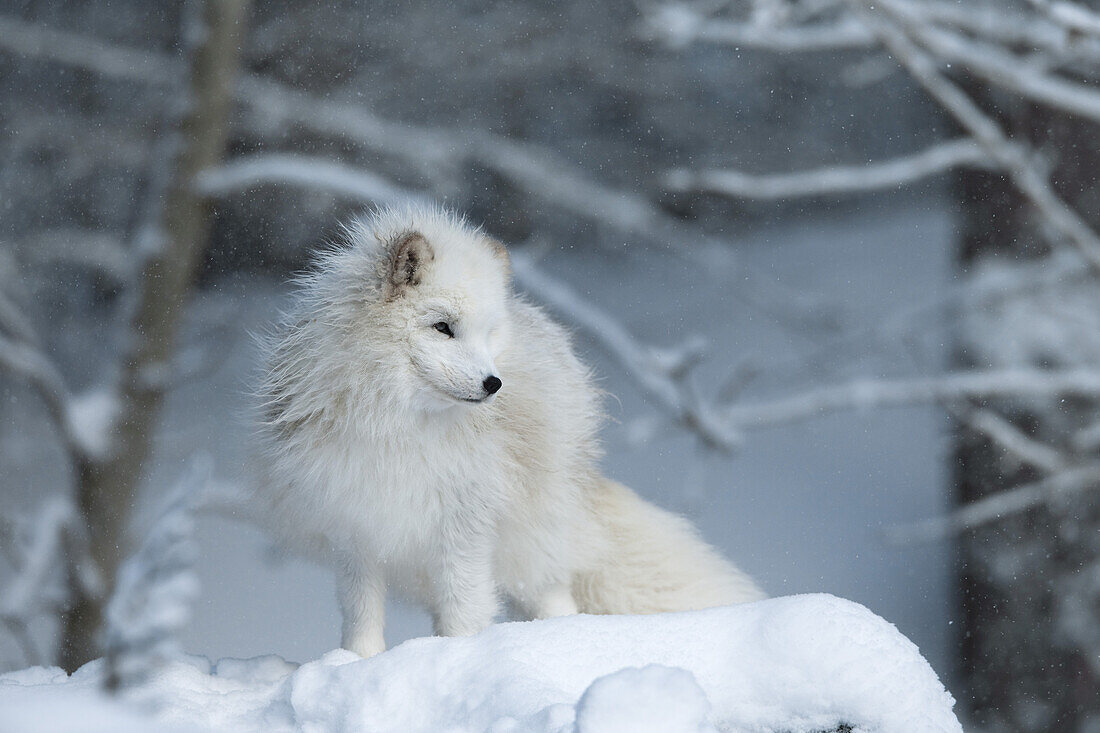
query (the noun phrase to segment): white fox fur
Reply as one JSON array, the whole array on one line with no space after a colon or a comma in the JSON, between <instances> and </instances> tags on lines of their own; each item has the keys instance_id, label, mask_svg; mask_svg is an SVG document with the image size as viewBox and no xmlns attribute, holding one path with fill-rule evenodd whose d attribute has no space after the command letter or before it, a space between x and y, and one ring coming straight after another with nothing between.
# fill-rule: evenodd
<instances>
[{"instance_id":1,"label":"white fox fur","mask_svg":"<svg viewBox=\"0 0 1100 733\"><path fill-rule=\"evenodd\" d=\"M645 613L702 608L763 598L758 586L702 541L689 523L648 503L598 472L601 400L588 369L577 360L566 332L536 307L513 293L507 254L501 245L448 213L435 209L382 210L347 227L344 243L324 253L300 285L295 302L280 328L266 340L267 360L260 391L264 409L259 431L267 477L259 492L274 530L287 542L338 568L344 647L366 657L383 651L383 607L387 588L423 601L430 609L438 635L468 635L491 624L503 594L526 616L537 618L578 613Z\"/></svg>"}]
</instances>

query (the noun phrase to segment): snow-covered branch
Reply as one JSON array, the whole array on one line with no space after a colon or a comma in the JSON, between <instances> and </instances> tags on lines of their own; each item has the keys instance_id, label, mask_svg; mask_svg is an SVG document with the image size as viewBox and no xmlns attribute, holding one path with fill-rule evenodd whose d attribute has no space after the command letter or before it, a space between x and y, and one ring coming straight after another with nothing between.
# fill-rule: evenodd
<instances>
[{"instance_id":1,"label":"snow-covered branch","mask_svg":"<svg viewBox=\"0 0 1100 733\"><path fill-rule=\"evenodd\" d=\"M727 22L696 8L680 4L661 5L649 16L651 29L680 44L696 40L751 45L779 52L820 49L814 41L791 42L844 28L844 34L831 33L837 49L845 45L837 39L858 39L857 46L884 47L921 86L959 123L977 147L962 147L970 141L942 144L922 153L893 161L788 174L752 175L737 171L675 171L667 181L671 188L699 190L746 198L775 199L809 195L876 190L905 184L956 166L985 164L1003 171L1055 232L1079 250L1094 268L1100 270L1100 236L1052 187L1044 165L1030 149L1017 143L943 72L946 65L958 65L986 82L1078 116L1100 121L1100 92L1087 85L1051 73L1044 67L1007 49L1014 40L1050 53L1066 55L1073 51L1065 29L1043 18L1006 17L1001 10L985 6L962 8L948 3L893 0L872 3L859 0L846 0L853 14L802 26L769 25L751 21ZM1064 20L1088 27L1095 15L1070 3L1039 3L1052 13L1056 4ZM1090 60L1100 49L1090 47L1081 51ZM1011 29L1019 29L1019 38L1009 39Z\"/></svg>"},{"instance_id":2,"label":"snow-covered branch","mask_svg":"<svg viewBox=\"0 0 1100 733\"><path fill-rule=\"evenodd\" d=\"M784 25L755 21L743 22L716 18L687 3L669 3L657 7L645 18L640 34L651 39L659 39L675 49L697 41L725 44L748 48L756 48L777 52L810 52L867 48L874 46L876 41L863 25L851 19L841 21L803 25Z\"/></svg>"},{"instance_id":3,"label":"snow-covered branch","mask_svg":"<svg viewBox=\"0 0 1100 733\"><path fill-rule=\"evenodd\" d=\"M489 167L534 197L558 206L584 219L604 225L642 240L663 244L686 242L691 249L702 249L708 245L721 247L702 232L680 222L659 210L644 195L610 187L588 177L584 172L545 149L492 135L479 133L473 137L471 152L478 162Z\"/></svg>"},{"instance_id":4,"label":"snow-covered branch","mask_svg":"<svg viewBox=\"0 0 1100 733\"><path fill-rule=\"evenodd\" d=\"M41 614L55 611L66 603L67 588L79 587L82 592L94 597L102 592L102 579L88 554L86 533L78 513L68 499L54 497L44 501L33 521L22 534L13 529L5 539L6 550L13 567L14 577L10 580L0 603L0 620L22 649L28 664L44 664L48 661L34 643L29 633L30 622ZM61 577L66 567L72 578Z\"/></svg>"},{"instance_id":5,"label":"snow-covered branch","mask_svg":"<svg viewBox=\"0 0 1100 733\"><path fill-rule=\"evenodd\" d=\"M133 280L134 264L132 254L119 237L90 229L70 227L57 227L38 232L25 242L26 262L45 267L66 266L80 268L101 278L106 283L122 289Z\"/></svg>"},{"instance_id":6,"label":"snow-covered branch","mask_svg":"<svg viewBox=\"0 0 1100 733\"><path fill-rule=\"evenodd\" d=\"M797 12L804 4L780 0L772 5L779 10L743 18L729 17L720 6L674 2L659 4L647 10L638 34L643 38L662 41L674 49L694 43L709 43L781 53L809 53L825 51L872 50L880 46L879 40L859 19L833 13L823 20L821 12ZM907 11L925 26L965 33L969 36L986 42L1043 52L1061 61L1094 61L1100 57L1100 46L1095 40L1096 14L1072 3L1029 0L1044 11L1041 16L1028 15L999 3L981 2L962 4L940 0L906 0ZM842 2L828 2L823 9L836 10Z\"/></svg>"},{"instance_id":7,"label":"snow-covered branch","mask_svg":"<svg viewBox=\"0 0 1100 733\"><path fill-rule=\"evenodd\" d=\"M936 540L946 535L972 529L1014 514L1018 514L1050 501L1072 494L1100 486L1100 463L1091 463L1086 465L1067 469L1038 481L996 493L966 505L948 515L890 529L886 534L892 541L899 542Z\"/></svg>"},{"instance_id":8,"label":"snow-covered branch","mask_svg":"<svg viewBox=\"0 0 1100 733\"><path fill-rule=\"evenodd\" d=\"M445 187L466 164L475 162L494 171L527 193L590 221L595 221L648 241L694 241L696 248L708 242L706 236L664 214L641 195L612 188L593 180L576 167L561 160L550 151L486 132L429 128L386 120L359 106L324 99L255 77L245 77L239 84L239 97L269 125L279 122L301 126L326 134L337 135L364 147L386 155L396 155L415 166L439 186Z\"/></svg>"},{"instance_id":9,"label":"snow-covered branch","mask_svg":"<svg viewBox=\"0 0 1100 733\"><path fill-rule=\"evenodd\" d=\"M881 6L903 19L916 40L941 63L945 62L961 65L976 76L993 85L1021 95L1036 102L1096 121L1100 121L1100 92L1095 87L1068 80L1030 63L992 43L988 43L947 31L924 22L921 15L909 3L888 1Z\"/></svg>"},{"instance_id":10,"label":"snow-covered branch","mask_svg":"<svg viewBox=\"0 0 1100 733\"><path fill-rule=\"evenodd\" d=\"M101 455L106 446L103 431L87 429L93 425L86 418L90 415L84 408L90 404L72 395L59 369L40 347L29 325L10 301L0 295L0 368L26 381L40 397L59 433L67 451L78 460L87 460Z\"/></svg>"},{"instance_id":11,"label":"snow-covered branch","mask_svg":"<svg viewBox=\"0 0 1100 733\"><path fill-rule=\"evenodd\" d=\"M141 683L152 669L178 653L177 635L190 619L191 605L198 591L198 584L192 568L198 551L193 541L195 505L200 501L211 470L209 459L193 462L169 493L164 508L152 524L141 546L119 569L114 592L106 608L103 643L108 671L105 678L106 687L112 690Z\"/></svg>"},{"instance_id":12,"label":"snow-covered branch","mask_svg":"<svg viewBox=\"0 0 1100 733\"><path fill-rule=\"evenodd\" d=\"M8 333L15 341L38 345L37 335L30 321L16 304L0 288L0 333Z\"/></svg>"},{"instance_id":13,"label":"snow-covered branch","mask_svg":"<svg viewBox=\"0 0 1100 733\"><path fill-rule=\"evenodd\" d=\"M1079 33L1096 37L1100 37L1100 14L1077 3L1060 0L1027 0L1030 4L1041 10L1053 20L1066 28Z\"/></svg>"},{"instance_id":14,"label":"snow-covered branch","mask_svg":"<svg viewBox=\"0 0 1100 733\"><path fill-rule=\"evenodd\" d=\"M176 65L171 57L117 47L88 36L50 29L41 25L28 23L7 15L0 15L0 48L31 58L44 58L66 65L84 69L107 77L133 80L143 82L166 83L172 79Z\"/></svg>"},{"instance_id":15,"label":"snow-covered branch","mask_svg":"<svg viewBox=\"0 0 1100 733\"><path fill-rule=\"evenodd\" d=\"M964 5L946 0L921 0L910 5L914 12L919 12L926 23L961 31L976 37L1000 44L1051 51L1064 50L1068 42L1066 31L1056 24L1037 17L1026 15L1016 8L1009 7L1003 2L982 2L978 0ZM1089 52L1093 49L1079 49Z\"/></svg>"},{"instance_id":16,"label":"snow-covered branch","mask_svg":"<svg viewBox=\"0 0 1100 733\"><path fill-rule=\"evenodd\" d=\"M68 434L68 405L70 397L67 386L53 363L38 349L25 342L20 343L0 334L0 368L28 381L42 398L54 421L65 433L66 442L77 444L74 436Z\"/></svg>"},{"instance_id":17,"label":"snow-covered branch","mask_svg":"<svg viewBox=\"0 0 1100 733\"><path fill-rule=\"evenodd\" d=\"M889 160L861 165L824 167L819 169L779 174L752 174L729 169L692 171L681 168L670 172L666 179L666 185L670 190L714 193L737 198L774 200L890 189L905 185L960 167L989 167L989 157L984 148L972 140L962 139L937 144L918 153Z\"/></svg>"},{"instance_id":18,"label":"snow-covered branch","mask_svg":"<svg viewBox=\"0 0 1100 733\"><path fill-rule=\"evenodd\" d=\"M1015 398L1043 398L1076 396L1096 399L1100 396L1100 371L1088 370L1051 371L1020 369L1014 370L963 372L934 377L894 380L858 380L843 384L817 388L783 399L751 405L733 405L724 416L734 431L768 427L805 420L842 410L860 410L957 401L966 399Z\"/></svg>"},{"instance_id":19,"label":"snow-covered branch","mask_svg":"<svg viewBox=\"0 0 1100 733\"><path fill-rule=\"evenodd\" d=\"M530 196L563 209L580 218L607 226L637 239L658 244L685 243L686 251L695 253L723 249L723 245L697 229L664 213L643 195L610 186L595 180L548 149L482 131L430 128L386 120L359 106L321 98L255 77L244 77L239 84L239 98L255 111L265 125L294 125L342 138L387 156L398 156L432 181L437 194L444 191L458 173L472 162L491 170Z\"/></svg>"},{"instance_id":20,"label":"snow-covered branch","mask_svg":"<svg viewBox=\"0 0 1100 733\"><path fill-rule=\"evenodd\" d=\"M684 243L693 253L723 246L695 228L664 213L643 195L602 184L545 148L480 131L434 128L387 120L359 106L309 94L263 78L245 75L238 79L235 91L262 130L294 126L343 139L386 156L397 156L433 182L439 191L444 191L463 167L472 162L489 168L529 194L588 220L613 228L638 239L661 244ZM110 77L161 85L172 83L173 59L157 54L116 48L82 35L48 29L0 15L0 49L87 69ZM256 175L256 171L238 170L236 175ZM267 167L265 177L273 172Z\"/></svg>"},{"instance_id":21,"label":"snow-covered branch","mask_svg":"<svg viewBox=\"0 0 1100 733\"><path fill-rule=\"evenodd\" d=\"M895 4L887 0L881 3L868 0L848 0L863 16L868 24L895 58L924 89L979 143L1052 228L1080 251L1094 269L1100 271L1100 237L1077 212L1057 194L1045 172L1027 152L1008 137L999 125L978 106L962 89L943 74L935 60L919 48L907 34L911 23L903 14L894 11Z\"/></svg>"},{"instance_id":22,"label":"snow-covered branch","mask_svg":"<svg viewBox=\"0 0 1100 733\"><path fill-rule=\"evenodd\" d=\"M961 411L961 418L967 426L987 436L1005 450L1007 456L1014 462L1027 464L1047 473L1053 473L1063 470L1068 463L1067 457L1057 450L1029 436L1003 417L990 409L976 409L968 411Z\"/></svg>"},{"instance_id":23,"label":"snow-covered branch","mask_svg":"<svg viewBox=\"0 0 1100 733\"><path fill-rule=\"evenodd\" d=\"M97 599L102 595L102 577L90 554L86 528L71 500L56 498L46 501L39 513L27 543L22 549L16 546L19 540L12 532L7 549L15 575L0 606L0 620L21 648L28 664L42 664L47 662L34 643L29 632L29 621L46 610L56 612L65 606L69 598L53 603L47 610L43 598L50 574L63 569L67 572L65 595ZM28 382L42 400L76 472L105 456L109 448L109 433L115 414L115 401L108 392L94 390L76 397L71 393L60 371L43 350L32 326L12 300L0 292L0 368Z\"/></svg>"},{"instance_id":24,"label":"snow-covered branch","mask_svg":"<svg viewBox=\"0 0 1100 733\"><path fill-rule=\"evenodd\" d=\"M564 318L596 339L632 377L636 383L666 411L710 446L728 450L735 446L735 439L726 429L714 408L699 399L689 380L690 366L702 357L702 344L696 339L690 339L677 349L659 349L639 343L616 319L585 300L565 284L542 273L528 257L521 253L514 253L512 260L515 277L521 286Z\"/></svg>"},{"instance_id":25,"label":"snow-covered branch","mask_svg":"<svg viewBox=\"0 0 1100 733\"><path fill-rule=\"evenodd\" d=\"M48 585L48 574L59 565L59 559L63 546L63 534L74 518L72 505L63 499L56 498L47 500L38 515L29 541L21 554L23 560L17 569L18 573L6 590L2 612L5 617L28 617L32 612L41 590Z\"/></svg>"},{"instance_id":26,"label":"snow-covered branch","mask_svg":"<svg viewBox=\"0 0 1100 733\"><path fill-rule=\"evenodd\" d=\"M251 155L222 164L199 174L196 182L198 191L204 196L217 197L269 183L289 184L325 190L354 199L381 204L397 204L424 200L423 195L402 188L373 173L316 157L293 154L272 153Z\"/></svg>"}]
</instances>

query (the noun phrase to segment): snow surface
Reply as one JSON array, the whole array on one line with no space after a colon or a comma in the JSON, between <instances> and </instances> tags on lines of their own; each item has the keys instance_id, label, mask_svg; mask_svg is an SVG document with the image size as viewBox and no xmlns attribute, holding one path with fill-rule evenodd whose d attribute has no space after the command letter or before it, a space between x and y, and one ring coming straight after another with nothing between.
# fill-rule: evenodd
<instances>
[{"instance_id":1,"label":"snow surface","mask_svg":"<svg viewBox=\"0 0 1100 733\"><path fill-rule=\"evenodd\" d=\"M887 622L855 603L826 595L804 595L696 612L647 616L577 616L536 622L496 624L473 638L416 638L368 661L341 649L298 667L275 656L210 663L199 656L167 664L123 699L108 699L99 690L104 672L102 660L90 663L69 677L57 668L33 668L0 676L0 732L33 730L68 731L186 730L383 732L458 731L576 733L747 731L825 731L846 723L855 731L920 733L962 730L952 710L954 701L915 646Z\"/></svg>"}]
</instances>

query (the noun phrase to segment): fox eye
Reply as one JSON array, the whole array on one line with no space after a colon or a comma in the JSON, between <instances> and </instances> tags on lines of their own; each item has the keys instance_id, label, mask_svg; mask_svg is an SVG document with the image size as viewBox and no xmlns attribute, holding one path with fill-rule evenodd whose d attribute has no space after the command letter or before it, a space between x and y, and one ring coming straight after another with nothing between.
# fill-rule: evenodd
<instances>
[{"instance_id":1,"label":"fox eye","mask_svg":"<svg viewBox=\"0 0 1100 733\"><path fill-rule=\"evenodd\" d=\"M441 321L433 324L433 328L443 334L450 338L454 338L454 334L450 326L450 324L444 321Z\"/></svg>"}]
</instances>

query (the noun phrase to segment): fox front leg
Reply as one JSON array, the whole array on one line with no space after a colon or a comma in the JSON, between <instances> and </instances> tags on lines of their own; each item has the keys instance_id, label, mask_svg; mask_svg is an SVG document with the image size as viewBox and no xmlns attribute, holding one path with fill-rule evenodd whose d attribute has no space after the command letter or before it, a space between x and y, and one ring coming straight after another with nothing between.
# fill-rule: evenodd
<instances>
[{"instance_id":1,"label":"fox front leg","mask_svg":"<svg viewBox=\"0 0 1100 733\"><path fill-rule=\"evenodd\" d=\"M490 553L485 549L487 542L478 549L470 548L465 552L456 551L447 554L444 558L435 583L432 609L434 634L442 636L466 636L476 634L491 624L499 609Z\"/></svg>"},{"instance_id":2,"label":"fox front leg","mask_svg":"<svg viewBox=\"0 0 1100 733\"><path fill-rule=\"evenodd\" d=\"M338 580L338 599L342 614L342 647L367 658L385 651L384 629L385 585L380 573L354 564L345 566Z\"/></svg>"}]
</instances>

